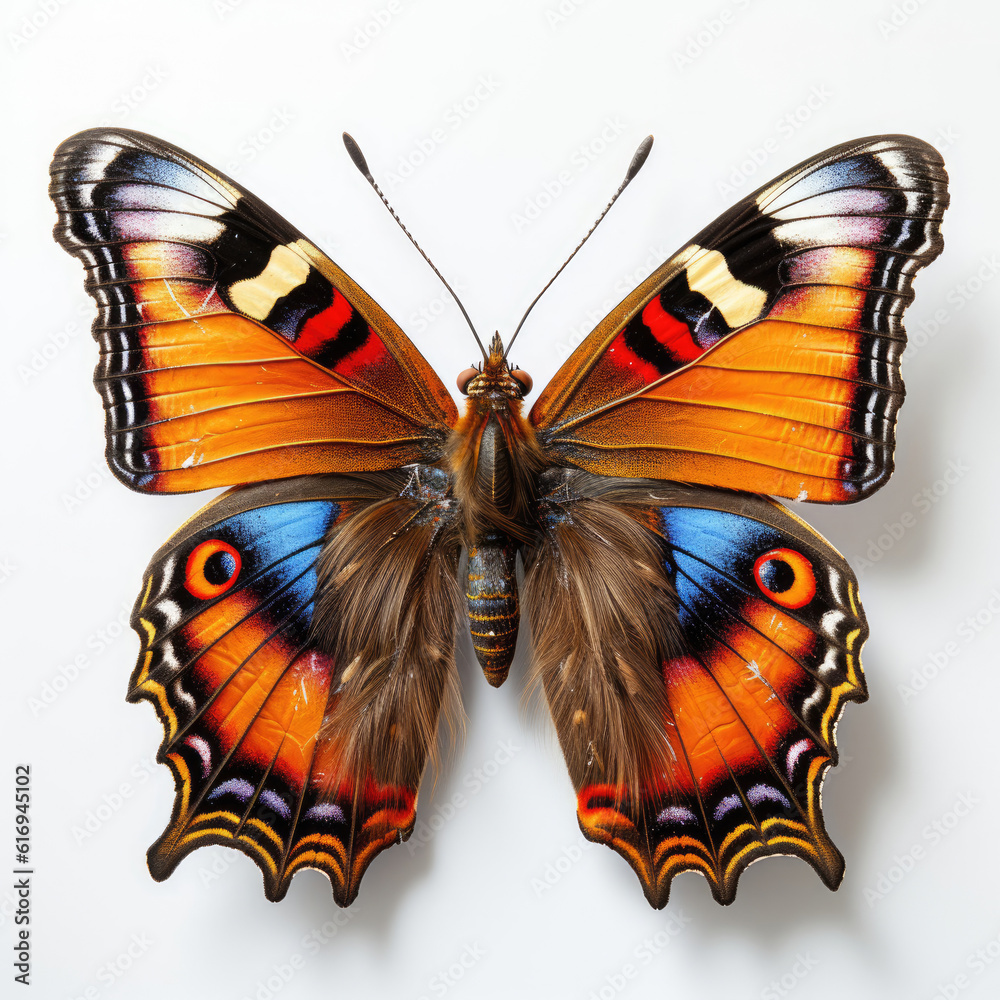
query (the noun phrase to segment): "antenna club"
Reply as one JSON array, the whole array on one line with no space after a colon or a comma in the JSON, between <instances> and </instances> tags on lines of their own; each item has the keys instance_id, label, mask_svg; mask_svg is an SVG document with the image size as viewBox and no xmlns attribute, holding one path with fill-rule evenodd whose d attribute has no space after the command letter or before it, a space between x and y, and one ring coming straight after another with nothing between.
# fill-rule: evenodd
<instances>
[{"instance_id":1,"label":"antenna club","mask_svg":"<svg viewBox=\"0 0 1000 1000\"><path fill-rule=\"evenodd\" d=\"M358 144L349 133L344 132L342 136L345 147L357 169L371 182L373 178L365 158Z\"/></svg>"},{"instance_id":2,"label":"antenna club","mask_svg":"<svg viewBox=\"0 0 1000 1000\"><path fill-rule=\"evenodd\" d=\"M566 260L530 304L522 317L508 343L504 355L505 359L525 322L535 305L590 237L607 214L618 198L623 192L644 164L650 152L653 142L653 136L649 135L640 144L631 161L625 178L621 185L612 197L608 204L586 234Z\"/></svg>"},{"instance_id":3,"label":"antenna club","mask_svg":"<svg viewBox=\"0 0 1000 1000\"><path fill-rule=\"evenodd\" d=\"M364 176L385 206L393 219L444 285L457 304L472 332L473 336L483 355L484 360L488 357L487 353L464 306L448 282L409 232L398 216L372 176L360 147L349 133L344 132L342 136L345 147L355 165Z\"/></svg>"},{"instance_id":4,"label":"antenna club","mask_svg":"<svg viewBox=\"0 0 1000 1000\"><path fill-rule=\"evenodd\" d=\"M643 166L651 150L655 138L650 134L641 142L635 153L627 171L625 183L628 184L632 180Z\"/></svg>"}]
</instances>

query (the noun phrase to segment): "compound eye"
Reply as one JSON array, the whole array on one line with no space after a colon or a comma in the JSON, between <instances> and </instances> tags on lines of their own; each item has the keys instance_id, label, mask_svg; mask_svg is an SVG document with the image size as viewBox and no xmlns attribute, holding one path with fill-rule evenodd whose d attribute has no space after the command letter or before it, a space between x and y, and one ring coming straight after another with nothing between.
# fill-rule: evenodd
<instances>
[{"instance_id":1,"label":"compound eye","mask_svg":"<svg viewBox=\"0 0 1000 1000\"><path fill-rule=\"evenodd\" d=\"M522 397L528 394L532 389L533 385L533 381L531 377L526 371L519 369L515 369L510 372L511 376L522 388Z\"/></svg>"},{"instance_id":2,"label":"compound eye","mask_svg":"<svg viewBox=\"0 0 1000 1000\"><path fill-rule=\"evenodd\" d=\"M763 593L777 604L790 609L801 608L812 600L816 593L816 579L811 563L803 554L787 548L778 548L765 553L757 559L754 565L755 580Z\"/></svg>"},{"instance_id":3,"label":"compound eye","mask_svg":"<svg viewBox=\"0 0 1000 1000\"><path fill-rule=\"evenodd\" d=\"M458 375L457 382L457 387L462 394L467 394L469 384L474 378L480 374L478 369L471 367L464 370Z\"/></svg>"},{"instance_id":4,"label":"compound eye","mask_svg":"<svg viewBox=\"0 0 1000 1000\"><path fill-rule=\"evenodd\" d=\"M241 566L241 558L237 550L231 545L220 539L209 539L196 546L189 555L185 569L185 587L194 597L205 600L214 598L223 594L233 586L240 572Z\"/></svg>"}]
</instances>

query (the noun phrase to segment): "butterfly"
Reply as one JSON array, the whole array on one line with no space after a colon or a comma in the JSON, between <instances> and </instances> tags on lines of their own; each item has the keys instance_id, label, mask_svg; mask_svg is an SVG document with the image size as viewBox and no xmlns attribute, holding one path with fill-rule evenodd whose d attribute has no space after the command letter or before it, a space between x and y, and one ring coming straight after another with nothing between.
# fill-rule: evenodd
<instances>
[{"instance_id":1,"label":"butterfly","mask_svg":"<svg viewBox=\"0 0 1000 1000\"><path fill-rule=\"evenodd\" d=\"M869 497L891 476L906 306L915 273L939 254L948 180L937 151L904 135L859 138L812 157L737 203L659 267L602 320L524 412L531 378L510 363L498 334L460 379L465 414L401 328L317 246L239 184L167 142L133 131L101 127L79 133L58 146L50 173L58 243L84 263L101 355L94 379L106 410L107 462L125 486L150 494L233 487L193 516L152 556L131 620L142 644L127 698L152 702L166 731L159 755L176 779L174 814L147 856L152 877L163 880L193 848L218 843L240 848L262 868L266 897L277 901L302 867L327 873L338 905L350 905L374 856L413 832L419 784L444 716L458 700L455 646L463 608L487 682L501 685L515 653L522 596L532 630L534 663L572 781L582 834L620 853L636 871L649 904L662 908L678 872L701 871L718 903L732 902L741 871L763 855L798 855L836 889L845 861L826 833L820 798L824 776L837 760L835 729L845 703L867 698L859 653L868 633L855 575L837 550L774 497L845 504Z\"/></svg>"}]
</instances>

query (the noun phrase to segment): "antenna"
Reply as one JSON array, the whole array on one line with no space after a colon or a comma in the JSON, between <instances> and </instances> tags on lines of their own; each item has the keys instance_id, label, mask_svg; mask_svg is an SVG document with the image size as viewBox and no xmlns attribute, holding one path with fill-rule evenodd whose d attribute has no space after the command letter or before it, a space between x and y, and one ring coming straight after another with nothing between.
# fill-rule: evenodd
<instances>
[{"instance_id":1,"label":"antenna","mask_svg":"<svg viewBox=\"0 0 1000 1000\"><path fill-rule=\"evenodd\" d=\"M624 180L600 215L587 233L562 265L529 305L517 327L506 348L504 356L506 358L519 332L528 316L535 305L590 237L607 214L615 202L634 178L644 164L649 154L654 140L652 135L648 135L640 144L631 161Z\"/></svg>"},{"instance_id":2,"label":"antenna","mask_svg":"<svg viewBox=\"0 0 1000 1000\"><path fill-rule=\"evenodd\" d=\"M483 355L484 360L489 356L463 304L448 282L409 232L392 207L374 179L369 169L365 158L358 144L348 133L343 132L343 142L351 158L355 165L372 187L390 213L392 217L444 285L459 307Z\"/></svg>"}]
</instances>

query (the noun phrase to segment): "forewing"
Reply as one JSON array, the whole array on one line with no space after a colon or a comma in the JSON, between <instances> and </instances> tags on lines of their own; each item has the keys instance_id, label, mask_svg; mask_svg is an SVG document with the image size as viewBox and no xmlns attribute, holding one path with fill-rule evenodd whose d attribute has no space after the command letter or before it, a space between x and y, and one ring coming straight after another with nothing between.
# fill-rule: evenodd
<instances>
[{"instance_id":1,"label":"forewing","mask_svg":"<svg viewBox=\"0 0 1000 1000\"><path fill-rule=\"evenodd\" d=\"M52 162L50 193L60 215L54 234L59 243L86 265L86 288L99 305L93 332L102 350L94 381L106 404L107 459L116 475L131 488L149 492L181 492L309 473L388 469L437 457L457 413L449 393L410 341L368 295L310 241L240 185L169 143L129 130L92 129L62 142Z\"/></svg>"},{"instance_id":2,"label":"forewing","mask_svg":"<svg viewBox=\"0 0 1000 1000\"><path fill-rule=\"evenodd\" d=\"M942 248L940 221L948 202L947 179L939 153L926 143L905 135L863 139L837 146L805 162L742 200L673 256L610 313L559 370L530 411L543 447L553 459L606 475L660 478L825 502L853 502L876 491L891 475L895 420L904 392L898 364L906 342L902 319L916 271L934 259Z\"/></svg>"},{"instance_id":3,"label":"forewing","mask_svg":"<svg viewBox=\"0 0 1000 1000\"><path fill-rule=\"evenodd\" d=\"M673 877L683 870L701 870L720 904L733 901L740 872L761 856L790 853L808 860L831 889L843 878L843 859L826 834L819 795L826 770L837 761L835 728L845 702L867 697L859 657L867 630L854 575L843 558L813 530L776 502L757 496L664 483L607 479L577 472L550 475L542 505L544 538L528 557L525 590L541 678L578 798L578 817L585 837L611 846L633 865L652 906L665 906Z\"/></svg>"},{"instance_id":4,"label":"forewing","mask_svg":"<svg viewBox=\"0 0 1000 1000\"><path fill-rule=\"evenodd\" d=\"M187 522L153 558L131 620L143 643L128 698L153 702L166 731L159 757L174 773L177 792L170 826L148 852L152 876L166 879L183 857L196 847L217 842L241 849L262 868L267 898L280 900L296 870L313 866L329 875L338 904L347 905L355 898L363 872L377 853L407 837L413 827L419 781L433 743L442 702L454 686L453 642L457 611L429 604L423 574L450 566L453 581L457 555L426 522L439 498L407 490L413 471L393 476L297 478L234 489ZM385 602L369 588L380 573L409 598L410 622L383 617L383 643L397 653L385 663L373 663L371 644L337 642L358 632L358 618ZM326 553L344 546L365 549L351 573L330 579L321 565ZM365 526L377 510L396 524L397 536L374 545ZM333 625L320 619L342 590L349 596Z\"/></svg>"}]
</instances>

